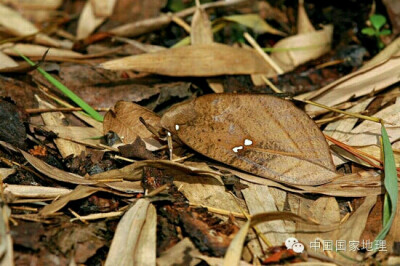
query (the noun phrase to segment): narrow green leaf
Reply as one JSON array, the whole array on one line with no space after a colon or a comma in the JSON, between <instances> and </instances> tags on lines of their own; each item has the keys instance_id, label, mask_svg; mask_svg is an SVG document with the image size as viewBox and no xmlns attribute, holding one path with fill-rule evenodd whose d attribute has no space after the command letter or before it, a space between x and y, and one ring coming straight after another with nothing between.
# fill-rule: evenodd
<instances>
[{"instance_id":1,"label":"narrow green leaf","mask_svg":"<svg viewBox=\"0 0 400 266\"><path fill-rule=\"evenodd\" d=\"M379 31L379 35L390 35L391 34L391 30L387 29L383 29L380 33Z\"/></svg>"},{"instance_id":2,"label":"narrow green leaf","mask_svg":"<svg viewBox=\"0 0 400 266\"><path fill-rule=\"evenodd\" d=\"M93 118L98 121L102 122L103 120L103 116L101 115L78 96L64 85L43 69L39 67L36 69L51 83L57 88L74 102ZM18 51L16 50L17 53L26 61L32 66L35 66L35 63L33 62Z\"/></svg>"},{"instance_id":3,"label":"narrow green leaf","mask_svg":"<svg viewBox=\"0 0 400 266\"><path fill-rule=\"evenodd\" d=\"M375 14L370 17L370 19L371 23L374 28L379 31L382 26L385 25L386 21L386 19L383 15L377 14Z\"/></svg>"},{"instance_id":4,"label":"narrow green leaf","mask_svg":"<svg viewBox=\"0 0 400 266\"><path fill-rule=\"evenodd\" d=\"M397 173L393 152L389 138L386 130L383 124L382 125L381 131L382 137L382 141L384 160L384 174L385 172L384 184L386 191L384 203L383 214L383 227L382 229L374 241L373 247L376 252L378 246L377 242L384 239L389 231L393 222L397 207L398 194L398 190Z\"/></svg>"},{"instance_id":5,"label":"narrow green leaf","mask_svg":"<svg viewBox=\"0 0 400 266\"><path fill-rule=\"evenodd\" d=\"M374 36L376 33L376 32L373 28L367 27L369 28L363 28L361 32L366 35L370 36Z\"/></svg>"}]
</instances>

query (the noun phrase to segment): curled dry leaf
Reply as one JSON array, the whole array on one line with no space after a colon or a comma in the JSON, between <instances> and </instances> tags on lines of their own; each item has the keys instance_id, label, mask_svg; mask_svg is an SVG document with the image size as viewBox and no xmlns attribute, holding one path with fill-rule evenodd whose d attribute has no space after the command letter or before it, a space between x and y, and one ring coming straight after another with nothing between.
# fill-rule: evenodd
<instances>
[{"instance_id":1,"label":"curled dry leaf","mask_svg":"<svg viewBox=\"0 0 400 266\"><path fill-rule=\"evenodd\" d=\"M226 75L267 73L270 67L257 53L251 50L236 48L221 44L214 43L212 44L201 44L193 46L187 46L170 49L153 53L127 57L106 62L100 65L102 68L113 70L134 70L170 76L211 76Z\"/></svg>"},{"instance_id":2,"label":"curled dry leaf","mask_svg":"<svg viewBox=\"0 0 400 266\"><path fill-rule=\"evenodd\" d=\"M133 102L120 101L114 106L113 110L107 112L104 118L103 126L104 130L104 134L110 131L116 132L121 139L125 144L130 144L134 142L138 136L143 139L152 137L154 136L139 120L141 116L146 122L148 124L152 126L157 130L161 129L160 122L160 117L153 112L139 105L132 103Z\"/></svg>"},{"instance_id":3,"label":"curled dry leaf","mask_svg":"<svg viewBox=\"0 0 400 266\"><path fill-rule=\"evenodd\" d=\"M325 25L321 30L310 32L300 34L284 38L275 44L273 48L276 49L287 49L287 51L276 51L271 54L271 58L286 72L287 72L304 63L310 60L315 59L319 57L329 51L332 40L333 32L333 25Z\"/></svg>"},{"instance_id":4,"label":"curled dry leaf","mask_svg":"<svg viewBox=\"0 0 400 266\"><path fill-rule=\"evenodd\" d=\"M337 175L330 154L328 146L323 135L311 119L304 113L295 107L290 102L274 97L265 95L237 94L214 94L204 96L175 106L165 113L161 120L162 126L178 136L183 142L198 152L213 159L257 175L281 182L303 185L316 185L329 182Z\"/></svg>"},{"instance_id":5,"label":"curled dry leaf","mask_svg":"<svg viewBox=\"0 0 400 266\"><path fill-rule=\"evenodd\" d=\"M297 25L297 30L298 34L301 34L315 31L315 29L312 24L308 17L308 16L304 7L304 0L299 0L298 14Z\"/></svg>"}]
</instances>

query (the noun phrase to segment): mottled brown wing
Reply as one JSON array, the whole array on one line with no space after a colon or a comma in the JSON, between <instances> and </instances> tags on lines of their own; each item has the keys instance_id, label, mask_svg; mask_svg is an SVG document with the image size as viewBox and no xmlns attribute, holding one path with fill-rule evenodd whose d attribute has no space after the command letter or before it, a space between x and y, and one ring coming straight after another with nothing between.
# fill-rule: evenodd
<instances>
[{"instance_id":1,"label":"mottled brown wing","mask_svg":"<svg viewBox=\"0 0 400 266\"><path fill-rule=\"evenodd\" d=\"M238 94L211 94L174 106L164 114L161 120L161 125L176 135L187 145L196 151L206 156L221 162L254 174L282 182L301 185L316 185L329 182L337 175L330 155L329 148L323 135L314 122L302 111L289 102L275 97L264 95Z\"/></svg>"}]
</instances>

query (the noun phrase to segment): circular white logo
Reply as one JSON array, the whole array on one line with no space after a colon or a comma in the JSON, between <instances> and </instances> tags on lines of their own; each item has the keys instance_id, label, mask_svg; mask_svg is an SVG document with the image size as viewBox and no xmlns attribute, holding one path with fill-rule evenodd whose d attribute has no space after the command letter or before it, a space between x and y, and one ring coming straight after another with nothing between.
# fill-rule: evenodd
<instances>
[{"instance_id":1,"label":"circular white logo","mask_svg":"<svg viewBox=\"0 0 400 266\"><path fill-rule=\"evenodd\" d=\"M302 253L304 250L304 245L302 243L298 242L299 243L294 243L292 246L293 251L297 253Z\"/></svg>"},{"instance_id":2,"label":"circular white logo","mask_svg":"<svg viewBox=\"0 0 400 266\"><path fill-rule=\"evenodd\" d=\"M292 237L288 238L287 238L285 242L285 245L287 249L292 249L293 244L298 243L298 240L296 238Z\"/></svg>"}]
</instances>

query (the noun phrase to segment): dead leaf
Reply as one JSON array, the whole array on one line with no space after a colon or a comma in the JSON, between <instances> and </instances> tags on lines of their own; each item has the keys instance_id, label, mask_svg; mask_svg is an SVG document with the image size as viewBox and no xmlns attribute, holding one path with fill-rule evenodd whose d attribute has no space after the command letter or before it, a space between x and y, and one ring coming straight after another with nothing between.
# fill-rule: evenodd
<instances>
[{"instance_id":1,"label":"dead leaf","mask_svg":"<svg viewBox=\"0 0 400 266\"><path fill-rule=\"evenodd\" d=\"M238 15L234 15L228 16L223 17L223 19L228 21L235 22L239 24L243 25L253 30L255 33L260 34L268 33L282 36L286 36L287 34L274 28L271 26L262 18L257 14L242 14Z\"/></svg>"},{"instance_id":2,"label":"dead leaf","mask_svg":"<svg viewBox=\"0 0 400 266\"><path fill-rule=\"evenodd\" d=\"M107 17L112 15L114 7L117 1L115 0L90 0L94 13L97 17Z\"/></svg>"},{"instance_id":3,"label":"dead leaf","mask_svg":"<svg viewBox=\"0 0 400 266\"><path fill-rule=\"evenodd\" d=\"M82 185L78 186L72 191L62 196L50 204L45 206L39 213L40 215L44 216L52 214L56 212L68 204L68 202L88 197L89 196L96 192L101 190L101 188L92 187L86 186L80 186Z\"/></svg>"},{"instance_id":4,"label":"dead leaf","mask_svg":"<svg viewBox=\"0 0 400 266\"><path fill-rule=\"evenodd\" d=\"M159 74L169 76L215 76L227 74L235 75L236 74L248 74L265 73L271 68L257 53L251 50L236 48L221 44L214 43L200 45L179 47L153 53L127 57L106 62L99 65L105 69L118 70L133 70Z\"/></svg>"},{"instance_id":5,"label":"dead leaf","mask_svg":"<svg viewBox=\"0 0 400 266\"><path fill-rule=\"evenodd\" d=\"M42 58L44 54L48 51L47 56L46 54L46 59L57 58L79 58L83 56L82 54L75 52L70 50L57 48L53 48L49 50L48 47L39 45L21 43L15 44L11 43L7 43L0 46L0 48L4 54L15 56L19 56L16 50L28 57L37 57Z\"/></svg>"},{"instance_id":6,"label":"dead leaf","mask_svg":"<svg viewBox=\"0 0 400 266\"><path fill-rule=\"evenodd\" d=\"M12 168L0 168L0 180L1 182L5 179L10 175L14 174L16 171L16 169Z\"/></svg>"},{"instance_id":7,"label":"dead leaf","mask_svg":"<svg viewBox=\"0 0 400 266\"><path fill-rule=\"evenodd\" d=\"M175 106L165 113L161 120L161 125L176 135L187 145L204 155L224 163L255 174L281 182L305 185L315 185L329 182L336 174L325 138L310 118L287 101L266 95L213 94L204 96Z\"/></svg>"},{"instance_id":8,"label":"dead leaf","mask_svg":"<svg viewBox=\"0 0 400 266\"><path fill-rule=\"evenodd\" d=\"M191 45L205 44L209 44L213 43L213 35L211 27L211 23L205 10L199 6L196 9L195 13L194 13L191 25Z\"/></svg>"},{"instance_id":9,"label":"dead leaf","mask_svg":"<svg viewBox=\"0 0 400 266\"><path fill-rule=\"evenodd\" d=\"M71 173L66 172L48 164L37 158L21 150L20 150L22 154L25 158L35 169L49 177L50 177L58 181L70 183L75 184L96 184L96 182L92 180L88 180L78 175Z\"/></svg>"},{"instance_id":10,"label":"dead leaf","mask_svg":"<svg viewBox=\"0 0 400 266\"><path fill-rule=\"evenodd\" d=\"M166 266L183 265L194 266L196 265L201 261L195 257L202 255L198 249L197 249L188 237L186 237L175 245L166 251L161 254L157 259L157 266ZM189 254L190 256L185 255Z\"/></svg>"},{"instance_id":11,"label":"dead leaf","mask_svg":"<svg viewBox=\"0 0 400 266\"><path fill-rule=\"evenodd\" d=\"M156 212L154 206L153 207L147 199L139 199L125 214L119 223L114 236L105 264L106 266L123 265L156 265Z\"/></svg>"},{"instance_id":12,"label":"dead leaf","mask_svg":"<svg viewBox=\"0 0 400 266\"><path fill-rule=\"evenodd\" d=\"M315 29L308 17L308 16L304 7L304 0L299 0L298 14L297 23L297 30L298 34L301 34L315 31Z\"/></svg>"},{"instance_id":13,"label":"dead leaf","mask_svg":"<svg viewBox=\"0 0 400 266\"><path fill-rule=\"evenodd\" d=\"M292 70L296 67L306 62L319 57L329 51L332 40L333 34L333 25L326 25L320 30L300 34L284 38L276 43L273 47L274 49L283 50L287 49L287 51L276 51L271 54L271 58L286 72Z\"/></svg>"},{"instance_id":14,"label":"dead leaf","mask_svg":"<svg viewBox=\"0 0 400 266\"><path fill-rule=\"evenodd\" d=\"M70 189L62 188L49 187L39 186L19 185L7 184L4 188L4 194L8 199L15 198L28 198L30 199L35 198L52 199L70 193L71 191Z\"/></svg>"},{"instance_id":15,"label":"dead leaf","mask_svg":"<svg viewBox=\"0 0 400 266\"><path fill-rule=\"evenodd\" d=\"M18 66L18 63L13 60L13 59L2 52L0 52L0 69L14 68Z\"/></svg>"},{"instance_id":16,"label":"dead leaf","mask_svg":"<svg viewBox=\"0 0 400 266\"><path fill-rule=\"evenodd\" d=\"M99 17L95 15L93 5L91 4L91 0L87 0L87 1L82 11L78 22L77 33L77 39L79 40L83 39L87 37L99 26L105 21L105 17ZM103 2L107 2L109 1L105 1Z\"/></svg>"},{"instance_id":17,"label":"dead leaf","mask_svg":"<svg viewBox=\"0 0 400 266\"><path fill-rule=\"evenodd\" d=\"M396 56L368 68L362 69L347 75L324 87L307 95L307 99L309 99L324 105L333 106L345 102L350 99L366 95L372 92L377 92L399 81L400 79L400 56ZM306 105L306 111L309 112L320 110L320 108L312 105Z\"/></svg>"},{"instance_id":18,"label":"dead leaf","mask_svg":"<svg viewBox=\"0 0 400 266\"><path fill-rule=\"evenodd\" d=\"M142 139L154 137L154 135L140 122L139 118L142 117L147 123L154 127L158 130L161 128L160 123L160 117L153 112L139 105L135 104L131 102L120 101L115 105L114 109L107 112L104 118L103 126L104 130L104 134L110 131L115 132L121 139L125 144L130 144L134 142L138 136Z\"/></svg>"}]
</instances>

